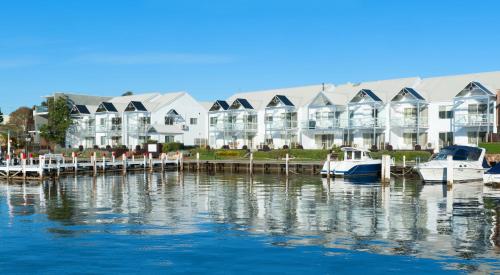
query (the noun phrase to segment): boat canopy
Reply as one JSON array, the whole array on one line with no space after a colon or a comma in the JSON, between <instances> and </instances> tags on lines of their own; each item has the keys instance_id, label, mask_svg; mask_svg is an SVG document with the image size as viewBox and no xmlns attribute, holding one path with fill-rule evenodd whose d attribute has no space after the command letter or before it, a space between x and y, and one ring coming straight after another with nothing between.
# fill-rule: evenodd
<instances>
[{"instance_id":1,"label":"boat canopy","mask_svg":"<svg viewBox=\"0 0 500 275\"><path fill-rule=\"evenodd\" d=\"M477 147L454 145L453 146L449 146L442 149L438 154L434 156L433 160L446 160L448 155L453 155L453 160L464 161L479 161L481 156L484 149ZM485 168L489 167L484 157L483 158L483 165Z\"/></svg>"}]
</instances>

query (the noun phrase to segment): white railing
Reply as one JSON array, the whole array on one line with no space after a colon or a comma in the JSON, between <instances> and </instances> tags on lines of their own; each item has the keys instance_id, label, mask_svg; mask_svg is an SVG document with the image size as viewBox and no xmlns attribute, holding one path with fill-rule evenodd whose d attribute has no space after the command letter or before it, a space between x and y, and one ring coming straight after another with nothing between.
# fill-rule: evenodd
<instances>
[{"instance_id":1,"label":"white railing","mask_svg":"<svg viewBox=\"0 0 500 275\"><path fill-rule=\"evenodd\" d=\"M278 130L276 131L287 130L296 129L298 125L297 121L278 120L276 121L266 121L265 124L266 130Z\"/></svg>"},{"instance_id":2,"label":"white railing","mask_svg":"<svg viewBox=\"0 0 500 275\"><path fill-rule=\"evenodd\" d=\"M307 120L302 122L301 124L301 128L307 130L333 130L338 129L342 126L339 119L321 119L319 120Z\"/></svg>"},{"instance_id":3,"label":"white railing","mask_svg":"<svg viewBox=\"0 0 500 275\"><path fill-rule=\"evenodd\" d=\"M373 118L369 117L367 118L355 118L349 119L349 128L377 128L384 127L385 125L385 118Z\"/></svg>"},{"instance_id":4,"label":"white railing","mask_svg":"<svg viewBox=\"0 0 500 275\"><path fill-rule=\"evenodd\" d=\"M493 114L455 114L454 120L454 124L456 125L465 126L489 126L487 125L493 126L494 122L494 118Z\"/></svg>"},{"instance_id":5,"label":"white railing","mask_svg":"<svg viewBox=\"0 0 500 275\"><path fill-rule=\"evenodd\" d=\"M427 128L428 126L428 118L426 117L420 117L418 120L417 117L391 117L391 126L402 127L414 127L414 128L418 127L423 128Z\"/></svg>"}]
</instances>

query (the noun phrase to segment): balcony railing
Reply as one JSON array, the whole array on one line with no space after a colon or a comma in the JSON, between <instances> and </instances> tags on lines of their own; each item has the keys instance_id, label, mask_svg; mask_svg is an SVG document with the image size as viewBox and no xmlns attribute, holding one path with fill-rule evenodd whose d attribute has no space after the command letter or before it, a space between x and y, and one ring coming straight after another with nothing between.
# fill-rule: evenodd
<instances>
[{"instance_id":1,"label":"balcony railing","mask_svg":"<svg viewBox=\"0 0 500 275\"><path fill-rule=\"evenodd\" d=\"M467 126L471 127L478 126L493 126L494 124L494 118L493 114L455 114L454 121L455 125L467 127Z\"/></svg>"},{"instance_id":2,"label":"balcony railing","mask_svg":"<svg viewBox=\"0 0 500 275\"><path fill-rule=\"evenodd\" d=\"M298 125L297 121L283 120L279 120L275 121L266 121L265 124L266 130L271 131L284 131L296 129Z\"/></svg>"},{"instance_id":3,"label":"balcony railing","mask_svg":"<svg viewBox=\"0 0 500 275\"><path fill-rule=\"evenodd\" d=\"M301 124L301 128L305 130L318 130L322 131L327 130L334 130L339 129L341 128L341 124L339 119L322 119L318 120L307 120L302 122Z\"/></svg>"},{"instance_id":4,"label":"balcony railing","mask_svg":"<svg viewBox=\"0 0 500 275\"><path fill-rule=\"evenodd\" d=\"M96 132L96 130L94 126L84 126L76 125L69 127L69 132L74 135L84 137L94 137Z\"/></svg>"},{"instance_id":5,"label":"balcony railing","mask_svg":"<svg viewBox=\"0 0 500 275\"><path fill-rule=\"evenodd\" d=\"M369 117L367 118L363 118L349 119L349 121L348 128L353 129L374 128L381 128L385 126L385 118L375 118Z\"/></svg>"},{"instance_id":6,"label":"balcony railing","mask_svg":"<svg viewBox=\"0 0 500 275\"><path fill-rule=\"evenodd\" d=\"M127 132L130 133L146 133L149 129L150 125L148 124L129 124L127 127Z\"/></svg>"},{"instance_id":7,"label":"balcony railing","mask_svg":"<svg viewBox=\"0 0 500 275\"><path fill-rule=\"evenodd\" d=\"M423 128L428 128L428 118L426 117L421 117L417 119L417 117L391 117L391 127L397 127L414 128L418 128L416 127Z\"/></svg>"},{"instance_id":8,"label":"balcony railing","mask_svg":"<svg viewBox=\"0 0 500 275\"><path fill-rule=\"evenodd\" d=\"M35 106L35 112L38 113L48 113L48 106Z\"/></svg>"}]
</instances>

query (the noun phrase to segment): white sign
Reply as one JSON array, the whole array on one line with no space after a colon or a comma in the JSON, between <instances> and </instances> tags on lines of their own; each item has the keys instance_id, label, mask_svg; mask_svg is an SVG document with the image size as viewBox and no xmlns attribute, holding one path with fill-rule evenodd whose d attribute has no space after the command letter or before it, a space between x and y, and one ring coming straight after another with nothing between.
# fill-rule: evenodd
<instances>
[{"instance_id":1,"label":"white sign","mask_svg":"<svg viewBox=\"0 0 500 275\"><path fill-rule=\"evenodd\" d=\"M155 153L157 152L157 144L148 144L148 152Z\"/></svg>"}]
</instances>

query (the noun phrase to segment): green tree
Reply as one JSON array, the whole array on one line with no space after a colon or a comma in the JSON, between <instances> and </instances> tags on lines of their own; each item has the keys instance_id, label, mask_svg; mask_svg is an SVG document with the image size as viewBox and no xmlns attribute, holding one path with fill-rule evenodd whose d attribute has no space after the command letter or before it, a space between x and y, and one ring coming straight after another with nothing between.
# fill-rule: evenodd
<instances>
[{"instance_id":1,"label":"green tree","mask_svg":"<svg viewBox=\"0 0 500 275\"><path fill-rule=\"evenodd\" d=\"M53 144L58 144L64 147L66 136L66 132L72 123L70 115L70 110L67 103L67 99L63 97L56 98L58 99L49 98L47 103L48 105L48 122L40 128L40 135L48 141Z\"/></svg>"},{"instance_id":2,"label":"green tree","mask_svg":"<svg viewBox=\"0 0 500 275\"><path fill-rule=\"evenodd\" d=\"M129 96L133 95L133 92L132 91L128 91L124 93L123 92L122 96Z\"/></svg>"}]
</instances>

